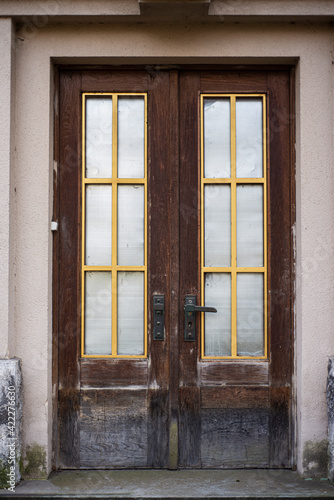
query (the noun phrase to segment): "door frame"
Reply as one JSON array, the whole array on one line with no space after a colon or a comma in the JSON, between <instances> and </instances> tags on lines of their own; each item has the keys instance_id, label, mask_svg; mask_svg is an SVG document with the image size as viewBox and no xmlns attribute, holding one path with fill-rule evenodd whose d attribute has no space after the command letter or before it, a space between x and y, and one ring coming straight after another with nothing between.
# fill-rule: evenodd
<instances>
[{"instance_id":1,"label":"door frame","mask_svg":"<svg viewBox=\"0 0 334 500\"><path fill-rule=\"evenodd\" d=\"M52 439L52 469L57 471L58 459L57 455L58 427L58 327L59 289L58 285L59 275L59 232L53 232L53 255L52 276L53 280L52 301L53 312L52 327L52 386L53 390ZM233 65L194 65L189 64L176 66L176 70L189 69L239 71L290 70L290 108L292 112L288 119L292 121L290 128L290 159L289 163L290 177L290 212L291 232L296 219L295 159L295 150L293 146L295 142L295 71L293 65L238 66L237 68ZM60 159L59 142L60 138L59 107L59 76L61 71L90 69L94 70L95 66L65 66L61 65L56 67L54 87L54 102L56 111L54 117L54 161L58 168ZM170 409L171 421L169 437L172 444L170 452L170 469L177 468L177 442L175 432L176 427L173 423L178 417L175 409L178 403L178 382L176 376L171 376L170 383ZM170 186L172 195L170 215L171 222L170 231L170 238L179 234L179 193L174 184L178 182L174 176L170 176L171 182ZM290 417L291 441L291 465L295 470L296 435L295 431L296 421L294 379L292 375ZM179 241L176 237L177 244L172 246L170 258L171 270L170 283L179 294ZM53 220L60 223L59 210L59 177L54 169L53 187L54 191L53 206ZM176 344L178 342L176 333L179 328L180 320L178 306L171 304L170 311L170 329L175 331L171 337ZM161 69L171 70L170 65L156 67L144 65L112 67L106 66L97 68L100 70L137 69L157 72ZM170 95L170 108L175 118L175 125L178 121L178 110L177 95ZM295 255L291 244L291 273L290 277L293 290L295 286ZM179 147L171 151L171 163L177 170L179 163ZM294 291L290 298L290 307L291 327L294 328ZM172 126L170 140L178 143L179 139L177 128ZM173 368L173 364L177 361L171 357L170 365L171 373L177 373ZM295 365L295 355L293 352L291 371L293 376ZM294 331L292 331L292 345L293 351L295 342ZM171 72L171 79L178 77ZM172 350L173 340L169 345ZM291 234L292 242L295 235ZM173 84L172 89L177 88ZM71 159L75 162L75 156ZM277 302L281 298L277 297Z\"/></svg>"}]
</instances>

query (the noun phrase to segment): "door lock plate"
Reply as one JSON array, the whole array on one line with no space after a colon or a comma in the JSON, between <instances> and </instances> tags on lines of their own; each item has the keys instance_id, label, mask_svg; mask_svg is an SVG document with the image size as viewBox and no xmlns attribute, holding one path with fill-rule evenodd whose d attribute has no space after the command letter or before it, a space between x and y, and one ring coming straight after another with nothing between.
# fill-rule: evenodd
<instances>
[{"instance_id":1,"label":"door lock plate","mask_svg":"<svg viewBox=\"0 0 334 500\"><path fill-rule=\"evenodd\" d=\"M217 308L210 306L196 306L196 295L185 295L185 308L184 306L185 313L185 341L196 341L196 312L201 312L206 313L208 312L213 313L217 313Z\"/></svg>"},{"instance_id":2,"label":"door lock plate","mask_svg":"<svg viewBox=\"0 0 334 500\"><path fill-rule=\"evenodd\" d=\"M196 341L196 316L195 312L196 300L196 295L186 295L185 300L185 332L184 341Z\"/></svg>"},{"instance_id":3,"label":"door lock plate","mask_svg":"<svg viewBox=\"0 0 334 500\"><path fill-rule=\"evenodd\" d=\"M153 340L164 340L164 295L153 294Z\"/></svg>"}]
</instances>

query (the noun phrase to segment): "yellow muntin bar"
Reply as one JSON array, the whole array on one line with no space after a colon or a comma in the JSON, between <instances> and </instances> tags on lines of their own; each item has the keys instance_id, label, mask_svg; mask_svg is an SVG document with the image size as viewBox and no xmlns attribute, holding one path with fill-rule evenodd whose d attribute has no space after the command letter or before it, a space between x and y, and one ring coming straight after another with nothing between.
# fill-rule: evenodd
<instances>
[{"instance_id":1,"label":"yellow muntin bar","mask_svg":"<svg viewBox=\"0 0 334 500\"><path fill-rule=\"evenodd\" d=\"M144 265L142 266L125 266L127 265L116 266L110 265L112 266L98 266L100 265L92 266L87 266L87 265L83 267L85 271L114 271L114 270L126 272L135 271L141 271L141 272L145 271L146 267Z\"/></svg>"},{"instance_id":2,"label":"yellow muntin bar","mask_svg":"<svg viewBox=\"0 0 334 500\"><path fill-rule=\"evenodd\" d=\"M111 97L118 96L144 96L144 97L148 94L144 93L130 93L124 92L126 93L120 92L122 93L106 92L87 92L83 93L83 96L113 96Z\"/></svg>"},{"instance_id":3,"label":"yellow muntin bar","mask_svg":"<svg viewBox=\"0 0 334 500\"><path fill-rule=\"evenodd\" d=\"M268 244L267 239L267 227L268 229L267 216L268 205L267 198L268 179L267 164L267 115L266 96L264 95L262 96L263 104L263 162L264 192L263 200L264 206L263 208L264 212L264 216L263 220L264 226L264 354L267 359L268 356L268 281L268 263L267 248Z\"/></svg>"},{"instance_id":4,"label":"yellow muntin bar","mask_svg":"<svg viewBox=\"0 0 334 500\"><path fill-rule=\"evenodd\" d=\"M234 357L237 355L237 274L236 270L237 262L237 250L236 246L237 234L237 224L236 201L236 97L232 95L231 100L231 269L231 345L231 356Z\"/></svg>"},{"instance_id":5,"label":"yellow muntin bar","mask_svg":"<svg viewBox=\"0 0 334 500\"><path fill-rule=\"evenodd\" d=\"M206 273L231 273L231 356L205 356L204 344L205 340L204 323L204 314L202 314L201 331L201 357L208 360L266 360L268 355L268 336L267 325L268 321L267 302L268 285L267 280L267 178L267 150L266 127L266 94L250 94L201 94L200 99L201 137L201 287L202 305L204 301L204 281ZM264 277L264 356L237 356L237 273L262 273ZM262 267L237 267L237 223L236 200L236 189L238 184L262 184L264 191L263 213L264 227L264 261ZM205 184L231 184L231 267L205 267L204 262L204 239L205 235L204 220L204 188ZM263 178L236 178L236 97L261 97L263 104ZM204 101L205 97L230 97L231 158L231 178L204 178Z\"/></svg>"},{"instance_id":6,"label":"yellow muntin bar","mask_svg":"<svg viewBox=\"0 0 334 500\"><path fill-rule=\"evenodd\" d=\"M81 356L85 358L103 358L142 359L147 357L147 93L122 93L92 92L90 93L83 93L82 98L82 254L81 277L81 297L82 305L81 328ZM104 271L111 272L112 278L112 351L110 355L88 355L84 353L85 335L84 331L85 321L84 303L85 299L85 271ZM135 272L144 272L144 350L144 354L140 355L117 355L117 276L120 271ZM110 266L89 266L85 264L85 186L91 184L107 184L112 185L112 262ZM144 203L145 217L144 222L144 266L118 266L117 261L117 239L118 201L117 203L118 194L117 190L119 184L139 184L144 185L145 200ZM144 163L145 169L144 178L118 178L118 96L143 96L145 104L145 117L144 152L145 156ZM111 178L86 178L85 163L85 144L86 100L86 96L108 96L112 97L112 171Z\"/></svg>"},{"instance_id":7,"label":"yellow muntin bar","mask_svg":"<svg viewBox=\"0 0 334 500\"><path fill-rule=\"evenodd\" d=\"M200 95L203 98L207 97L210 98L215 97L222 98L226 98L228 97L233 98L244 97L242 98L253 97L258 97L265 98L265 94L259 93L237 93L233 94L229 93L204 93Z\"/></svg>"},{"instance_id":8,"label":"yellow muntin bar","mask_svg":"<svg viewBox=\"0 0 334 500\"><path fill-rule=\"evenodd\" d=\"M145 182L144 187L144 208L145 212L144 217L144 268L145 266L144 275L144 357L147 357L148 347L147 331L148 329L148 310L147 287L147 283L148 277L147 268L148 264L147 259L148 232L147 213L148 200L147 187L147 127L148 123L147 116L147 93L144 96L145 107L144 118L144 179Z\"/></svg>"},{"instance_id":9,"label":"yellow muntin bar","mask_svg":"<svg viewBox=\"0 0 334 500\"><path fill-rule=\"evenodd\" d=\"M235 181L238 184L260 184L265 182L265 178L236 178ZM216 178L212 179L208 178L204 178L203 181L204 184L230 184L231 181L230 178Z\"/></svg>"},{"instance_id":10,"label":"yellow muntin bar","mask_svg":"<svg viewBox=\"0 0 334 500\"><path fill-rule=\"evenodd\" d=\"M208 273L231 273L232 271L232 267L207 267L203 266L203 272ZM237 273L243 273L247 272L254 273L262 273L266 271L265 267L236 267L235 269Z\"/></svg>"},{"instance_id":11,"label":"yellow muntin bar","mask_svg":"<svg viewBox=\"0 0 334 500\"><path fill-rule=\"evenodd\" d=\"M267 356L240 356L236 355L234 356L205 356L204 360L217 360L234 361L253 360L257 361L260 360L267 361Z\"/></svg>"},{"instance_id":12,"label":"yellow muntin bar","mask_svg":"<svg viewBox=\"0 0 334 500\"><path fill-rule=\"evenodd\" d=\"M128 178L130 179L120 178L122 179L102 178L88 178L84 179L84 184L113 184L111 183L120 184L145 184L145 179L141 178L137 179Z\"/></svg>"},{"instance_id":13,"label":"yellow muntin bar","mask_svg":"<svg viewBox=\"0 0 334 500\"><path fill-rule=\"evenodd\" d=\"M200 147L200 162L201 190L200 195L201 199L200 203L201 203L201 257L200 256L201 262L201 305L204 306L205 304L205 299L204 295L205 291L204 283L205 279L204 264L204 255L205 249L204 244L205 240L204 221L204 98L202 94L200 97L200 116L201 124ZM201 357L204 358L205 356L205 326L204 313L201 313Z\"/></svg>"},{"instance_id":14,"label":"yellow muntin bar","mask_svg":"<svg viewBox=\"0 0 334 500\"><path fill-rule=\"evenodd\" d=\"M85 214L86 210L85 201L85 186L84 182L85 178L86 158L85 146L86 114L86 97L84 93L82 96L82 171L81 175L82 181L82 204L81 208L82 216L82 229L81 252L81 356L84 356L85 336L84 337L85 321L85 274L84 270L85 260Z\"/></svg>"},{"instance_id":15,"label":"yellow muntin bar","mask_svg":"<svg viewBox=\"0 0 334 500\"><path fill-rule=\"evenodd\" d=\"M117 179L118 159L118 95L113 95L112 114L112 181L113 179L112 188L112 265L113 267L112 278L112 354L113 358L117 356L117 223L118 219L117 212L117 200L118 188L116 180Z\"/></svg>"},{"instance_id":16,"label":"yellow muntin bar","mask_svg":"<svg viewBox=\"0 0 334 500\"><path fill-rule=\"evenodd\" d=\"M82 357L87 358L100 358L107 359L105 358L113 359L117 358L117 359L121 358L119 359L143 359L147 357L146 355L119 355L115 356L111 355L103 355L93 354L87 355L87 354Z\"/></svg>"}]
</instances>

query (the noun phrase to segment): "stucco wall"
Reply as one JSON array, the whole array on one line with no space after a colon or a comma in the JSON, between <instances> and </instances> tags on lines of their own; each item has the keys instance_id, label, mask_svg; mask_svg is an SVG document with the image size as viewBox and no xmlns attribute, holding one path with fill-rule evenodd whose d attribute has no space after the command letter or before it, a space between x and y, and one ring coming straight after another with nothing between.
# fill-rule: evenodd
<instances>
[{"instance_id":1,"label":"stucco wall","mask_svg":"<svg viewBox=\"0 0 334 500\"><path fill-rule=\"evenodd\" d=\"M0 153L1 163L0 202L0 279L0 358L4 358L7 354L9 344L9 339L12 327L12 285L10 281L10 275L13 270L12 265L12 249L11 226L10 221L12 212L10 209L13 196L11 184L10 166L12 158L13 144L12 136L14 120L13 118L14 102L13 90L14 86L14 62L15 60L13 52L15 45L13 42L13 32L11 19L0 19L0 89L1 87L0 100L1 117L0 124Z\"/></svg>"},{"instance_id":2,"label":"stucco wall","mask_svg":"<svg viewBox=\"0 0 334 500\"><path fill-rule=\"evenodd\" d=\"M51 463L51 377L52 261L50 224L52 213L52 179L53 173L52 146L53 130L52 125L53 105L52 62L171 62L177 60L187 62L269 62L296 61L296 101L297 105L296 174L297 206L296 239L297 272L296 287L296 381L297 459L298 469L309 474L318 470L317 464L308 459L307 450L318 449L323 456L327 428L325 396L327 357L334 353L333 258L334 225L333 220L333 110L332 29L329 25L231 24L221 23L206 25L161 25L61 26L49 25L29 31L23 30L17 33L16 68L15 160L13 164L13 185L16 190L14 218L16 273L11 276L15 289L15 328L10 355L22 358L24 386L24 446L40 445L47 450L48 471Z\"/></svg>"}]
</instances>

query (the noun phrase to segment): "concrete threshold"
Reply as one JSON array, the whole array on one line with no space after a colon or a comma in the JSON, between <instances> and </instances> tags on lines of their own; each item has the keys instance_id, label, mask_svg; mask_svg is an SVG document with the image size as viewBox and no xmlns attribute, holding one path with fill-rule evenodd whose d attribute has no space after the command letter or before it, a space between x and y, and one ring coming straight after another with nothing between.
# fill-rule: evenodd
<instances>
[{"instance_id":1,"label":"concrete threshold","mask_svg":"<svg viewBox=\"0 0 334 500\"><path fill-rule=\"evenodd\" d=\"M0 490L0 499L14 498L57 499L63 498L72 499L130 499L163 499L172 498L176 500L203 498L207 500L221 498L234 500L248 498L256 499L273 498L307 499L334 498L334 489L326 479L303 479L296 472L285 470L257 470L182 470L178 471L158 470L105 470L65 471L54 473L45 481L22 481L16 488L14 493L4 490Z\"/></svg>"}]
</instances>

